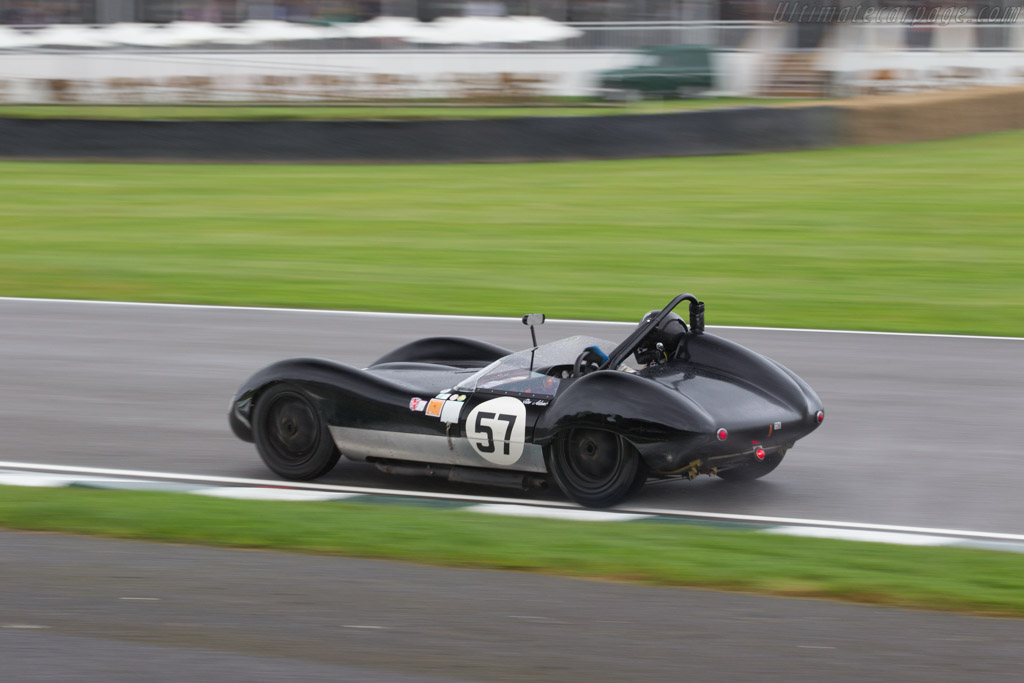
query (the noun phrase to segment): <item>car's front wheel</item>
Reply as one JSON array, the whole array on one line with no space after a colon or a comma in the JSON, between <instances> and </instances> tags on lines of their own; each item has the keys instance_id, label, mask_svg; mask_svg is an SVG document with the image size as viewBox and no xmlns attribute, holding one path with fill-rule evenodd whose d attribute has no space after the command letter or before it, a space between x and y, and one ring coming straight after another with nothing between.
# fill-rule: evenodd
<instances>
[{"instance_id":1,"label":"car's front wheel","mask_svg":"<svg viewBox=\"0 0 1024 683\"><path fill-rule=\"evenodd\" d=\"M719 472L718 476L724 480L733 481L748 481L757 479L766 475L775 469L782 461L786 451L781 450L766 453L764 460L758 461L751 454L750 461Z\"/></svg>"},{"instance_id":2,"label":"car's front wheel","mask_svg":"<svg viewBox=\"0 0 1024 683\"><path fill-rule=\"evenodd\" d=\"M300 387L285 382L271 387L257 398L253 415L253 436L260 457L271 470L283 478L295 480L315 479L329 472L338 462L340 454L332 439L325 419L312 400Z\"/></svg>"},{"instance_id":3,"label":"car's front wheel","mask_svg":"<svg viewBox=\"0 0 1024 683\"><path fill-rule=\"evenodd\" d=\"M570 429L552 444L548 461L550 472L556 483L569 498L582 505L590 507L605 507L612 506L643 485L648 473L648 467L634 447L620 436L607 431L590 429Z\"/></svg>"}]
</instances>

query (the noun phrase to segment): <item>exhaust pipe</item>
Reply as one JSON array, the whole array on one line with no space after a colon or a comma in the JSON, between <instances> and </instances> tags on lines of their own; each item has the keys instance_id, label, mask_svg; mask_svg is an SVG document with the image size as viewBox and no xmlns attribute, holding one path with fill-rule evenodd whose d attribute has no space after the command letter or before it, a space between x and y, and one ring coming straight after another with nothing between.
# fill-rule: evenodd
<instances>
[{"instance_id":1,"label":"exhaust pipe","mask_svg":"<svg viewBox=\"0 0 1024 683\"><path fill-rule=\"evenodd\" d=\"M510 488L525 491L533 489L543 489L548 487L547 478L541 475L519 472L490 470L479 468L386 461L375 461L374 463L378 470L385 473L409 476L421 476L442 478L452 482Z\"/></svg>"},{"instance_id":2,"label":"exhaust pipe","mask_svg":"<svg viewBox=\"0 0 1024 683\"><path fill-rule=\"evenodd\" d=\"M538 475L526 474L519 472L510 472L461 467L453 467L448 475L448 480L454 482L485 485L519 489L525 491L537 488L547 488L547 479Z\"/></svg>"}]
</instances>

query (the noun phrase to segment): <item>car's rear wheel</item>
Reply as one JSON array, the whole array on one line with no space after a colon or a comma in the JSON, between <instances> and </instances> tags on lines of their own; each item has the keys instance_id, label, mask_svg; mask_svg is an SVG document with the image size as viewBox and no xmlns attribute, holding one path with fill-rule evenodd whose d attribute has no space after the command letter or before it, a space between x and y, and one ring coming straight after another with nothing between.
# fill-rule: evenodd
<instances>
[{"instance_id":1,"label":"car's rear wheel","mask_svg":"<svg viewBox=\"0 0 1024 683\"><path fill-rule=\"evenodd\" d=\"M766 453L764 460L757 460L752 454L749 461L717 473L720 478L729 481L751 481L764 476L771 472L781 463L786 452L785 449Z\"/></svg>"},{"instance_id":2,"label":"car's rear wheel","mask_svg":"<svg viewBox=\"0 0 1024 683\"><path fill-rule=\"evenodd\" d=\"M616 504L632 492L640 488L646 480L648 469L635 448L620 436L607 431L590 429L570 429L553 443L549 455L549 469L556 483L568 497L576 502L589 507L606 507Z\"/></svg>"},{"instance_id":3,"label":"car's rear wheel","mask_svg":"<svg viewBox=\"0 0 1024 683\"><path fill-rule=\"evenodd\" d=\"M257 398L253 415L253 436L260 457L271 470L283 478L298 480L314 479L328 473L337 463L341 455L332 439L325 419L310 397L299 387L285 382L271 387Z\"/></svg>"}]
</instances>

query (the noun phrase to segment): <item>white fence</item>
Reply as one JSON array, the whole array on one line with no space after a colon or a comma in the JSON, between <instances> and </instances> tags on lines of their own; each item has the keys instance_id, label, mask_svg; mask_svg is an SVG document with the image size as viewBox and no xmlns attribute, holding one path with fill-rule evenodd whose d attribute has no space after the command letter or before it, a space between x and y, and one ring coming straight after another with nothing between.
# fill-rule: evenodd
<instances>
[{"instance_id":1,"label":"white fence","mask_svg":"<svg viewBox=\"0 0 1024 683\"><path fill-rule=\"evenodd\" d=\"M809 49L801 46L808 39L799 25L768 22L662 22L658 23L581 25L584 35L561 44L510 49L492 45L452 48L419 48L378 41L360 48L306 49L245 48L201 49L44 49L0 51L0 103L26 103L319 102L382 98L549 96L585 96L593 93L599 71L639 63L634 49L648 44L702 44L717 48L711 63L716 73L716 90L722 94L749 95L763 94L772 54ZM971 24L912 26L881 24L840 24L824 27L815 43L816 68L825 73L835 95L879 90L876 75L885 73L884 90L893 91L1020 83L1024 77L1024 24ZM913 31L928 31L927 42Z\"/></svg>"}]
</instances>

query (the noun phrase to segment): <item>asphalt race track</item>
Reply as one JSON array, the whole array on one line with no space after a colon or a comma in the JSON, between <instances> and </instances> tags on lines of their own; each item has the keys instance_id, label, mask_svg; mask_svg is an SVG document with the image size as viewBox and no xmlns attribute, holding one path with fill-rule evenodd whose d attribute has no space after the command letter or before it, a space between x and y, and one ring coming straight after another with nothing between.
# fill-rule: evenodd
<instances>
[{"instance_id":1,"label":"asphalt race track","mask_svg":"<svg viewBox=\"0 0 1024 683\"><path fill-rule=\"evenodd\" d=\"M422 336L449 334L476 337L515 349L529 345L529 331L515 319L481 319L246 309L144 306L0 299L0 460L271 479L251 445L236 440L227 428L226 411L233 392L250 373L273 361L292 356L321 356L363 366L392 348ZM646 486L629 506L1019 533L1024 532L1022 387L1024 383L1024 340L729 329L717 332L780 361L805 378L823 398L827 419L817 432L797 444L781 467L763 480L736 485L705 477L692 482L677 480ZM557 492L526 493L381 474L372 466L344 461L322 482L469 494L561 498ZM629 325L551 322L537 329L540 342L582 332L619 342ZM709 301L708 322L714 323L714 303Z\"/></svg>"},{"instance_id":2,"label":"asphalt race track","mask_svg":"<svg viewBox=\"0 0 1024 683\"><path fill-rule=\"evenodd\" d=\"M508 573L434 568L378 562L0 531L0 655L4 680L433 681L633 680L910 681L1017 680L1022 666L1023 622L713 592L641 587ZM528 345L528 331L515 320L385 316L368 314L120 305L0 299L0 460L270 479L251 446L234 439L224 417L234 388L251 372L282 357L311 355L362 365L407 340L436 334L476 336L517 349ZM732 329L720 333L780 360L806 378L825 400L826 424L789 454L785 463L767 479L738 486L707 478L646 487L629 506L696 510L1020 533L1024 527L1021 398L1024 341ZM325 482L509 497L515 492L385 475L366 465L343 462ZM630 328L626 325L552 322L537 330L541 341L580 332L620 340ZM557 501L556 491L536 495Z\"/></svg>"},{"instance_id":3,"label":"asphalt race track","mask_svg":"<svg viewBox=\"0 0 1024 683\"><path fill-rule=\"evenodd\" d=\"M625 585L502 572L431 568L394 563L8 532L0 532L0 545L4 550L0 643L5 681L306 681L426 683L438 681L584 681L590 683L641 681L1012 681L1019 680L1021 622L813 601Z\"/></svg>"}]
</instances>

